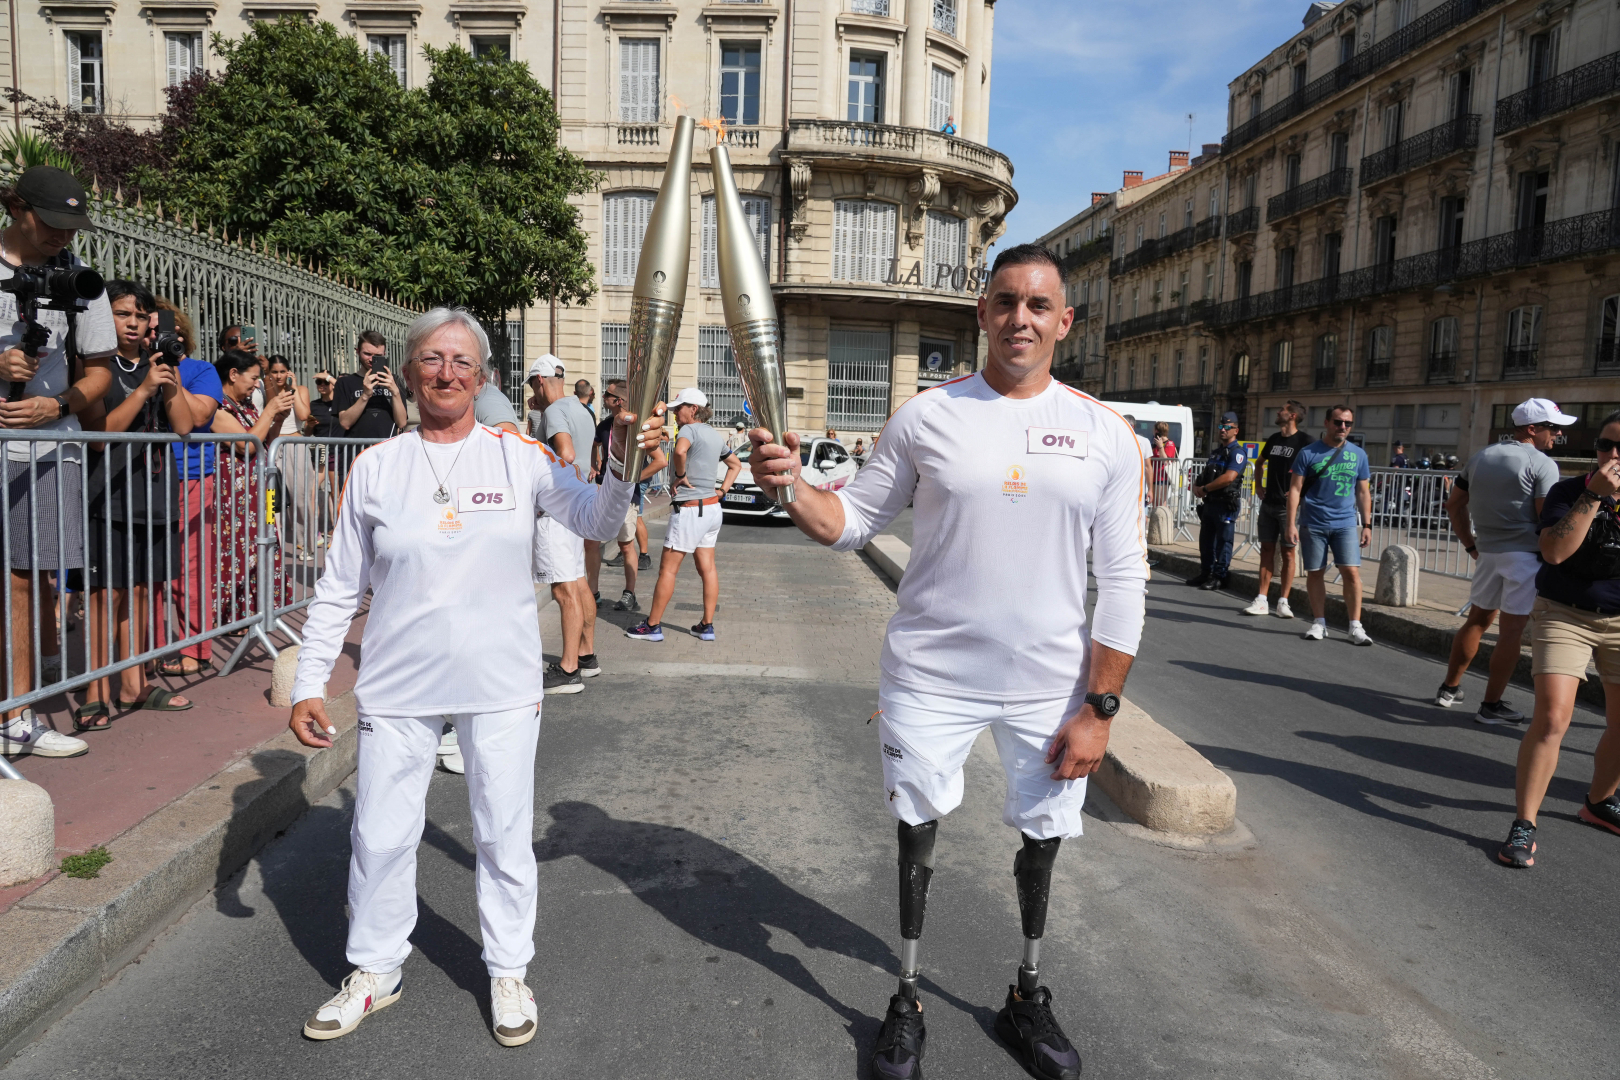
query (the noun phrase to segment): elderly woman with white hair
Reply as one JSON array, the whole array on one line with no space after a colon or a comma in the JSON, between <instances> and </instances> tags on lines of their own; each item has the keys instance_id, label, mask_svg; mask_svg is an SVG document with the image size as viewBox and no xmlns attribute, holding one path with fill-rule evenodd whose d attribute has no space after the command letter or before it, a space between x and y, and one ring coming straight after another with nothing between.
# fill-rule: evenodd
<instances>
[{"instance_id":1,"label":"elderly woman with white hair","mask_svg":"<svg viewBox=\"0 0 1620 1080\"><path fill-rule=\"evenodd\" d=\"M348 897L351 910L346 952L356 969L303 1027L310 1039L340 1038L371 1013L398 1000L416 916L416 851L424 826L426 795L444 722L454 724L465 763L476 850L476 883L484 959L491 976L493 1034L502 1045L517 1046L532 1040L538 1023L534 997L524 981L533 950L538 875L532 845L534 767L543 691L542 652L529 562L537 507L581 535L605 540L616 534L634 490L618 476L634 415L621 413L612 432L610 476L598 487L529 439L475 424L474 402L490 374L490 345L480 324L462 309L436 308L417 319L408 332L405 377L420 410L421 427L366 450L350 469L325 569L308 614L293 691L292 730L305 746L328 747L335 732L323 707L323 690L356 610L369 589L372 593L357 683L358 757ZM656 447L661 418L642 423L635 437Z\"/></svg>"}]
</instances>

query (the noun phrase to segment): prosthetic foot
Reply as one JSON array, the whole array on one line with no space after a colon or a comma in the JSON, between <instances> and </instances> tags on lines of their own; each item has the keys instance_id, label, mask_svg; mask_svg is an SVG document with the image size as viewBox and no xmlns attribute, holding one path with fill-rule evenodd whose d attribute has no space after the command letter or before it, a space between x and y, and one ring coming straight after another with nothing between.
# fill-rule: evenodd
<instances>
[{"instance_id":1,"label":"prosthetic foot","mask_svg":"<svg viewBox=\"0 0 1620 1080\"><path fill-rule=\"evenodd\" d=\"M1037 840L1025 835L1022 848L1015 857L1014 867L1024 940L1023 959L1018 970L1016 985L1009 986L1006 1002L996 1019L996 1032L1032 1074L1047 1080L1076 1080L1081 1074L1081 1058L1059 1026L1051 1009L1051 991L1039 983L1039 955L1050 891L1051 872L1061 839Z\"/></svg>"},{"instance_id":2,"label":"prosthetic foot","mask_svg":"<svg viewBox=\"0 0 1620 1080\"><path fill-rule=\"evenodd\" d=\"M899 898L901 929L901 970L898 991L892 996L888 1012L874 1048L871 1073L880 1080L922 1080L921 1059L924 1052L926 1036L922 1013L917 998L917 982L920 974L918 954L926 907L927 891L932 872L937 820L913 826L902 821L898 823L899 859Z\"/></svg>"}]
</instances>

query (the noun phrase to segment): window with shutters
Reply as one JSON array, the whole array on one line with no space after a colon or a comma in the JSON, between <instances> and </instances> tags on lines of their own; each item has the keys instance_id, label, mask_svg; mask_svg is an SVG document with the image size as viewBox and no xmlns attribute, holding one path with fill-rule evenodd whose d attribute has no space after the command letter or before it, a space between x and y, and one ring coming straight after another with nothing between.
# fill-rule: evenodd
<instances>
[{"instance_id":1,"label":"window with shutters","mask_svg":"<svg viewBox=\"0 0 1620 1080\"><path fill-rule=\"evenodd\" d=\"M203 38L201 32L167 32L165 36L167 85L173 88L203 69Z\"/></svg>"},{"instance_id":2,"label":"window with shutters","mask_svg":"<svg viewBox=\"0 0 1620 1080\"><path fill-rule=\"evenodd\" d=\"M742 383L734 362L729 331L724 325L699 326L698 346L699 350L698 388L706 394L716 423L729 425L744 416L743 404L745 397Z\"/></svg>"},{"instance_id":3,"label":"window with shutters","mask_svg":"<svg viewBox=\"0 0 1620 1080\"><path fill-rule=\"evenodd\" d=\"M633 192L606 194L603 199L603 231L602 284L629 286L634 284L640 251L655 197L652 193Z\"/></svg>"},{"instance_id":4,"label":"window with shutters","mask_svg":"<svg viewBox=\"0 0 1620 1080\"><path fill-rule=\"evenodd\" d=\"M847 121L862 123L883 123L883 90L885 57L881 54L851 51L849 61Z\"/></svg>"},{"instance_id":5,"label":"window with shutters","mask_svg":"<svg viewBox=\"0 0 1620 1080\"><path fill-rule=\"evenodd\" d=\"M923 282L931 288L951 288L958 267L963 266L966 260L967 223L965 219L939 211L929 210L926 216Z\"/></svg>"},{"instance_id":6,"label":"window with shutters","mask_svg":"<svg viewBox=\"0 0 1620 1080\"><path fill-rule=\"evenodd\" d=\"M1394 337L1393 326L1385 324L1373 327L1368 331L1367 346L1367 382L1373 384L1388 382L1391 376Z\"/></svg>"},{"instance_id":7,"label":"window with shutters","mask_svg":"<svg viewBox=\"0 0 1620 1080\"><path fill-rule=\"evenodd\" d=\"M1411 24L1416 15L1417 0L1395 0L1393 14L1394 25L1393 29L1397 31L1402 29Z\"/></svg>"},{"instance_id":8,"label":"window with shutters","mask_svg":"<svg viewBox=\"0 0 1620 1080\"><path fill-rule=\"evenodd\" d=\"M703 196L701 212L700 259L700 288L719 288L717 249L717 210L714 196ZM772 217L771 202L767 197L742 196L740 202L768 274L770 269L770 237Z\"/></svg>"},{"instance_id":9,"label":"window with shutters","mask_svg":"<svg viewBox=\"0 0 1620 1080\"><path fill-rule=\"evenodd\" d=\"M1457 317L1448 316L1436 319L1431 323L1429 350L1426 377L1430 380L1451 378L1455 373L1459 344L1459 321Z\"/></svg>"},{"instance_id":10,"label":"window with shutters","mask_svg":"<svg viewBox=\"0 0 1620 1080\"><path fill-rule=\"evenodd\" d=\"M836 200L834 205L833 260L832 276L834 280L875 282L882 283L888 279L895 253L897 212L894 204L869 200Z\"/></svg>"},{"instance_id":11,"label":"window with shutters","mask_svg":"<svg viewBox=\"0 0 1620 1080\"><path fill-rule=\"evenodd\" d=\"M1270 386L1271 391L1289 390L1291 379L1292 349L1292 340L1281 340L1274 344Z\"/></svg>"},{"instance_id":12,"label":"window with shutters","mask_svg":"<svg viewBox=\"0 0 1620 1080\"><path fill-rule=\"evenodd\" d=\"M601 327L601 377L604 384L611 379L623 379L627 377L628 344L630 327L628 323L603 323Z\"/></svg>"},{"instance_id":13,"label":"window with shutters","mask_svg":"<svg viewBox=\"0 0 1620 1080\"><path fill-rule=\"evenodd\" d=\"M384 56L390 69L402 87L408 86L407 71L407 38L403 35L368 35L368 46L371 54Z\"/></svg>"},{"instance_id":14,"label":"window with shutters","mask_svg":"<svg viewBox=\"0 0 1620 1080\"><path fill-rule=\"evenodd\" d=\"M943 131L952 120L954 113L954 93L955 77L952 72L936 66L931 68L930 91L930 127L936 131Z\"/></svg>"},{"instance_id":15,"label":"window with shutters","mask_svg":"<svg viewBox=\"0 0 1620 1080\"><path fill-rule=\"evenodd\" d=\"M658 39L644 39L622 38L620 42L619 110L621 123L652 124L659 122L659 84L660 43Z\"/></svg>"},{"instance_id":16,"label":"window with shutters","mask_svg":"<svg viewBox=\"0 0 1620 1080\"><path fill-rule=\"evenodd\" d=\"M1313 385L1315 389L1327 389L1335 386L1337 366L1337 334L1329 332L1318 337L1316 343L1316 358Z\"/></svg>"},{"instance_id":17,"label":"window with shutters","mask_svg":"<svg viewBox=\"0 0 1620 1080\"><path fill-rule=\"evenodd\" d=\"M67 100L69 108L88 113L101 113L105 111L105 75L101 34L97 32L70 32L64 33L68 77Z\"/></svg>"},{"instance_id":18,"label":"window with shutters","mask_svg":"<svg viewBox=\"0 0 1620 1080\"><path fill-rule=\"evenodd\" d=\"M887 330L831 329L828 340L829 372L827 414L827 426L834 428L873 431L879 430L888 417L891 385L891 337Z\"/></svg>"},{"instance_id":19,"label":"window with shutters","mask_svg":"<svg viewBox=\"0 0 1620 1080\"><path fill-rule=\"evenodd\" d=\"M753 126L759 124L761 51L759 42L721 42L720 90L721 114L727 125Z\"/></svg>"}]
</instances>

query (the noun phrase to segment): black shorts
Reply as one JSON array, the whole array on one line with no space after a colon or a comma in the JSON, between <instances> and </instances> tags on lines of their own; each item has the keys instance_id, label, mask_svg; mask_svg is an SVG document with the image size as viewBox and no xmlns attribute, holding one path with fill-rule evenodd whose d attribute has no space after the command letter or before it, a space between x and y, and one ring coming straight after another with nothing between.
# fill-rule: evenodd
<instances>
[{"instance_id":1,"label":"black shorts","mask_svg":"<svg viewBox=\"0 0 1620 1080\"><path fill-rule=\"evenodd\" d=\"M91 517L85 556L89 588L125 589L131 585L173 581L181 575L183 563L178 527L162 523L130 525L124 522Z\"/></svg>"},{"instance_id":2,"label":"black shorts","mask_svg":"<svg viewBox=\"0 0 1620 1080\"><path fill-rule=\"evenodd\" d=\"M1287 503L1270 503L1262 502L1259 508L1257 526L1257 539L1262 543L1279 543L1284 550L1291 550L1296 546L1288 542L1286 534Z\"/></svg>"}]
</instances>

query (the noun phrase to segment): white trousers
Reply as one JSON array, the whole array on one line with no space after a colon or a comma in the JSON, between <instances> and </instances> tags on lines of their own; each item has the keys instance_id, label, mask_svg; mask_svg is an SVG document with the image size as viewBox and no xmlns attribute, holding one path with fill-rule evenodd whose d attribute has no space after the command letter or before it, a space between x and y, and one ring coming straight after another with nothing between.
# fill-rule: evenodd
<instances>
[{"instance_id":1,"label":"white trousers","mask_svg":"<svg viewBox=\"0 0 1620 1080\"><path fill-rule=\"evenodd\" d=\"M484 959L491 977L523 977L534 952L538 868L533 850L534 765L540 722L538 705L499 713L438 715L410 718L360 716L358 738L357 793L351 836L352 848L348 892L351 911L346 958L360 970L381 973L397 969L411 952L409 937L417 921L416 867L418 847L425 823L425 799L445 721L454 724L465 765L476 852L476 886Z\"/></svg>"}]
</instances>

